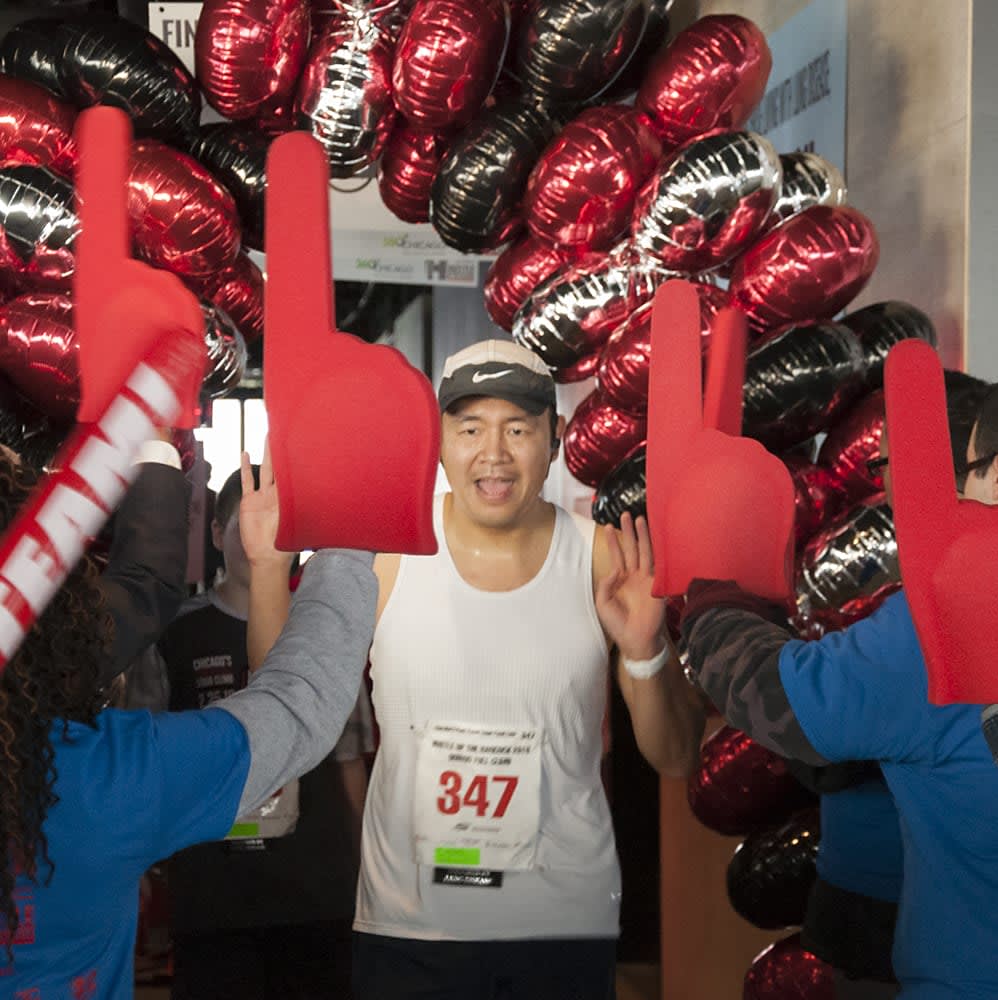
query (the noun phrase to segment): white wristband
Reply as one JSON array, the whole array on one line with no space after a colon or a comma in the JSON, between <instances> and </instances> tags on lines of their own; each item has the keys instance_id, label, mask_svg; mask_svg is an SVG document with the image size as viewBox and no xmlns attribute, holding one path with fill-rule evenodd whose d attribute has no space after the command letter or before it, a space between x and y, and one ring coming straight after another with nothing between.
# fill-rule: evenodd
<instances>
[{"instance_id":1,"label":"white wristband","mask_svg":"<svg viewBox=\"0 0 998 1000\"><path fill-rule=\"evenodd\" d=\"M637 661L631 660L624 656L620 657L621 663L628 674L636 679L648 679L660 672L670 658L671 648L668 642L659 653L650 659Z\"/></svg>"}]
</instances>

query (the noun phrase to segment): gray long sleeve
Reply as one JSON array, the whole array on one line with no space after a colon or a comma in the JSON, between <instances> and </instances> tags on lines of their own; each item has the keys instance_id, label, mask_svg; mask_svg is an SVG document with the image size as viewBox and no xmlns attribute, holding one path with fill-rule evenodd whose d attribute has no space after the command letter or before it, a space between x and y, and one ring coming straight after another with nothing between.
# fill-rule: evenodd
<instances>
[{"instance_id":1,"label":"gray long sleeve","mask_svg":"<svg viewBox=\"0 0 998 1000\"><path fill-rule=\"evenodd\" d=\"M238 811L240 815L252 810L286 782L313 769L333 749L354 706L374 629L377 591L372 554L347 550L322 550L307 562L299 587L292 600L288 621L262 666L246 688L212 706L227 711L241 722L249 737L251 763Z\"/></svg>"}]
</instances>

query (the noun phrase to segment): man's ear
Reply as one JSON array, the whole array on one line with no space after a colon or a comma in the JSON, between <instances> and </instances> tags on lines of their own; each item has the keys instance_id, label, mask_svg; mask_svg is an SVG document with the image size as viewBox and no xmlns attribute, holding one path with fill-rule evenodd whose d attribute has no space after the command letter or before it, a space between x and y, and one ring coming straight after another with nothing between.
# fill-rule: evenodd
<instances>
[{"instance_id":1,"label":"man's ear","mask_svg":"<svg viewBox=\"0 0 998 1000\"><path fill-rule=\"evenodd\" d=\"M997 454L988 470L989 486L991 499L990 503L998 505L998 456Z\"/></svg>"},{"instance_id":2,"label":"man's ear","mask_svg":"<svg viewBox=\"0 0 998 1000\"><path fill-rule=\"evenodd\" d=\"M564 435L566 424L566 417L559 415L557 419L554 436L551 443L552 451L557 451L560 446L561 441Z\"/></svg>"}]
</instances>

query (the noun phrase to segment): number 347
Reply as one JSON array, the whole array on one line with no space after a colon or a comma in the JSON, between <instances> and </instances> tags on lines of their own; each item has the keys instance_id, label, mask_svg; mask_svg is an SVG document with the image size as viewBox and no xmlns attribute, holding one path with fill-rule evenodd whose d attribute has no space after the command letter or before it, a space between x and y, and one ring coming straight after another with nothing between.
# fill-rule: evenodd
<instances>
[{"instance_id":1,"label":"number 347","mask_svg":"<svg viewBox=\"0 0 998 1000\"><path fill-rule=\"evenodd\" d=\"M486 817L491 804L488 792L489 780L502 786L492 817L498 819L504 816L518 784L518 776L478 775L473 776L465 789L461 774L452 770L441 772L439 781L441 792L437 799L438 811L449 816L455 814L463 807L474 808L478 817Z\"/></svg>"}]
</instances>

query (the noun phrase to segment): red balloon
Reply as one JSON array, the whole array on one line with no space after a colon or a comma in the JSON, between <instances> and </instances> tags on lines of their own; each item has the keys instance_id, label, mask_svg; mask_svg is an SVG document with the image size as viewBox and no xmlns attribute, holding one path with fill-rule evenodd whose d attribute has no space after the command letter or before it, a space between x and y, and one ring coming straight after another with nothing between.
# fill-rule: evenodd
<instances>
[{"instance_id":1,"label":"red balloon","mask_svg":"<svg viewBox=\"0 0 998 1000\"><path fill-rule=\"evenodd\" d=\"M811 537L825 524L837 515L846 505L848 498L840 482L832 472L801 457L789 455L783 459L790 472L795 492L795 546L799 551Z\"/></svg>"},{"instance_id":2,"label":"red balloon","mask_svg":"<svg viewBox=\"0 0 998 1000\"><path fill-rule=\"evenodd\" d=\"M267 102L289 97L293 92L307 53L310 27L310 12L308 0L205 0L199 17L195 40L196 74L210 104L225 117L232 119L250 118Z\"/></svg>"},{"instance_id":3,"label":"red balloon","mask_svg":"<svg viewBox=\"0 0 998 1000\"><path fill-rule=\"evenodd\" d=\"M76 110L58 99L39 85L0 74L0 160L41 165L62 176L71 177L75 170L78 156L73 134Z\"/></svg>"},{"instance_id":4,"label":"red balloon","mask_svg":"<svg viewBox=\"0 0 998 1000\"><path fill-rule=\"evenodd\" d=\"M395 215L404 221L418 223L429 221L430 192L435 175L446 154L449 143L449 134L438 131L419 129L398 123L388 139L378 165L378 183L383 203Z\"/></svg>"},{"instance_id":5,"label":"red balloon","mask_svg":"<svg viewBox=\"0 0 998 1000\"><path fill-rule=\"evenodd\" d=\"M395 53L392 75L397 107L412 125L433 129L464 126L475 117L496 81L508 41L509 15L505 0L418 0L402 30Z\"/></svg>"},{"instance_id":6,"label":"red balloon","mask_svg":"<svg viewBox=\"0 0 998 1000\"><path fill-rule=\"evenodd\" d=\"M614 332L603 347L598 370L598 384L605 399L620 410L637 415L646 413L648 404L648 386L651 352L651 316L652 302L647 302L636 310ZM715 316L727 303L728 295L724 289L704 283L695 283L700 302L702 344L705 352L709 344L710 328Z\"/></svg>"},{"instance_id":7,"label":"red balloon","mask_svg":"<svg viewBox=\"0 0 998 1000\"><path fill-rule=\"evenodd\" d=\"M740 730L724 724L701 746L699 767L688 779L687 796L692 812L702 824L719 834L745 836L757 828L779 823L813 799L788 770L785 760L754 741Z\"/></svg>"},{"instance_id":8,"label":"red balloon","mask_svg":"<svg viewBox=\"0 0 998 1000\"><path fill-rule=\"evenodd\" d=\"M764 94L772 63L772 57L764 35L753 22L734 14L704 16L677 36L673 41L651 64L636 98L636 106L649 114L666 148L676 147L694 137L716 128L737 129L743 126Z\"/></svg>"},{"instance_id":9,"label":"red balloon","mask_svg":"<svg viewBox=\"0 0 998 1000\"><path fill-rule=\"evenodd\" d=\"M493 321L508 332L512 329L514 316L536 287L551 276L569 260L569 255L558 248L537 240L528 235L515 242L499 255L489 270L484 287L484 297L486 309Z\"/></svg>"},{"instance_id":10,"label":"red balloon","mask_svg":"<svg viewBox=\"0 0 998 1000\"><path fill-rule=\"evenodd\" d=\"M799 934L794 934L769 946L755 958L745 977L743 988L743 1000L835 1000L835 989L832 968L805 949L801 943Z\"/></svg>"},{"instance_id":11,"label":"red balloon","mask_svg":"<svg viewBox=\"0 0 998 1000\"><path fill-rule=\"evenodd\" d=\"M857 501L883 490L883 478L879 472L872 476L867 467L867 461L878 456L885 418L884 392L879 389L859 401L829 430L818 455L818 462L829 470L832 476L840 482L850 500Z\"/></svg>"},{"instance_id":12,"label":"red balloon","mask_svg":"<svg viewBox=\"0 0 998 1000\"><path fill-rule=\"evenodd\" d=\"M598 369L600 355L598 351L584 356L570 366L553 370L552 375L556 383L563 384L570 384L583 381L594 376Z\"/></svg>"},{"instance_id":13,"label":"red balloon","mask_svg":"<svg viewBox=\"0 0 998 1000\"><path fill-rule=\"evenodd\" d=\"M566 465L573 476L582 483L595 487L646 437L646 420L642 417L635 417L616 410L603 399L597 390L580 403L568 424L564 436L564 450Z\"/></svg>"},{"instance_id":14,"label":"red balloon","mask_svg":"<svg viewBox=\"0 0 998 1000\"><path fill-rule=\"evenodd\" d=\"M144 140L133 143L128 188L128 208L136 251L146 261L187 278L204 279L232 264L240 249L240 228L234 199L211 173L191 157L155 140Z\"/></svg>"},{"instance_id":15,"label":"red balloon","mask_svg":"<svg viewBox=\"0 0 998 1000\"><path fill-rule=\"evenodd\" d=\"M384 148L396 119L391 80L392 45L372 21L343 14L330 22L324 33L312 46L298 90L296 106L298 115L325 148L332 177L354 177L375 162Z\"/></svg>"},{"instance_id":16,"label":"red balloon","mask_svg":"<svg viewBox=\"0 0 998 1000\"><path fill-rule=\"evenodd\" d=\"M874 226L867 217L852 207L819 205L809 208L763 236L738 259L733 270L730 287L733 303L746 314L754 330L759 332L779 326L829 318L845 307L869 280L879 259L879 244Z\"/></svg>"},{"instance_id":17,"label":"red balloon","mask_svg":"<svg viewBox=\"0 0 998 1000\"><path fill-rule=\"evenodd\" d=\"M229 315L246 342L248 346L263 335L263 304L264 278L259 268L246 254L240 253L230 267L210 276L206 282L194 283L198 292Z\"/></svg>"},{"instance_id":18,"label":"red balloon","mask_svg":"<svg viewBox=\"0 0 998 1000\"><path fill-rule=\"evenodd\" d=\"M78 347L75 337L72 302L68 296L60 293L29 293L13 299L0 308L0 368L13 385L42 413L58 421L72 421L75 417L79 401Z\"/></svg>"},{"instance_id":19,"label":"red balloon","mask_svg":"<svg viewBox=\"0 0 998 1000\"><path fill-rule=\"evenodd\" d=\"M531 234L550 243L579 251L610 249L629 226L631 212L639 190L652 172L661 154L661 146L646 115L622 104L588 108L570 122L546 149L530 175L524 200L524 212Z\"/></svg>"}]
</instances>

